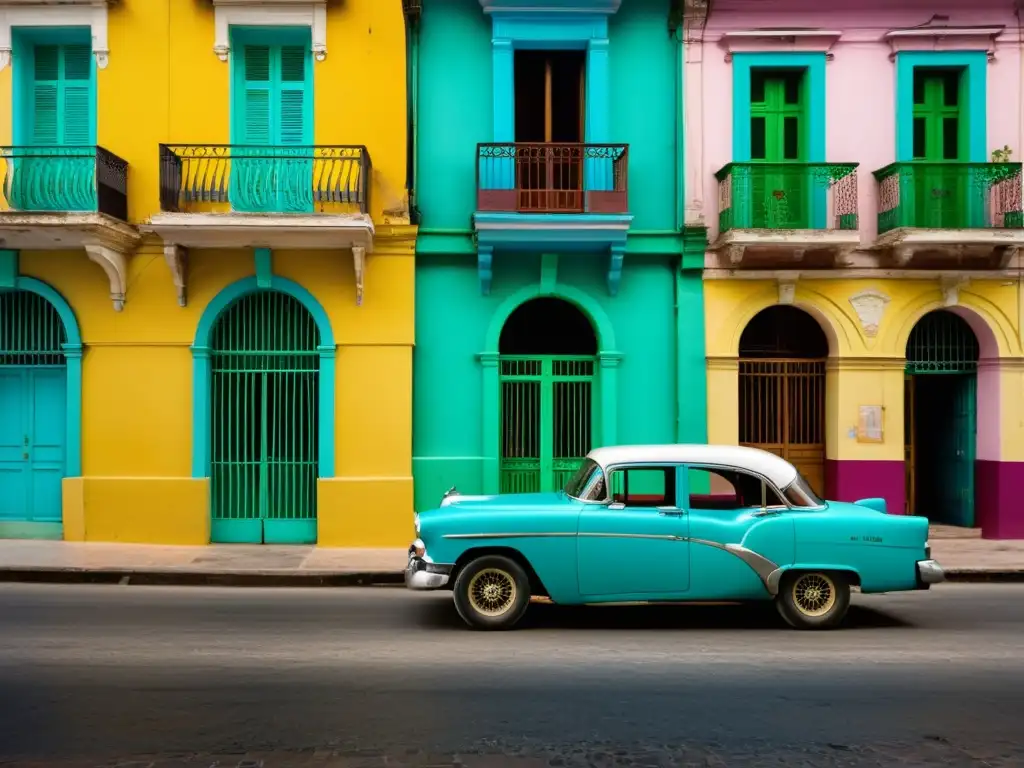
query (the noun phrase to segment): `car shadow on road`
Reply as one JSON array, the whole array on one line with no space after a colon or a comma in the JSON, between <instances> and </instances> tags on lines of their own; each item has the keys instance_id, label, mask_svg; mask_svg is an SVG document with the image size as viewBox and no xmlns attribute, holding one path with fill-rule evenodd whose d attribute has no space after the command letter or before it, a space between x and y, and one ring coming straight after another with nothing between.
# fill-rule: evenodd
<instances>
[{"instance_id":1,"label":"car shadow on road","mask_svg":"<svg viewBox=\"0 0 1024 768\"><path fill-rule=\"evenodd\" d=\"M744 604L680 604L613 606L560 606L542 603L531 605L516 630L677 630L700 631L737 629L792 631L778 613L773 604L760 602ZM856 604L851 606L842 626L843 631L909 627L913 626L891 614ZM442 629L446 628L464 630L465 626L450 599L442 599L423 604L418 623L424 627Z\"/></svg>"}]
</instances>

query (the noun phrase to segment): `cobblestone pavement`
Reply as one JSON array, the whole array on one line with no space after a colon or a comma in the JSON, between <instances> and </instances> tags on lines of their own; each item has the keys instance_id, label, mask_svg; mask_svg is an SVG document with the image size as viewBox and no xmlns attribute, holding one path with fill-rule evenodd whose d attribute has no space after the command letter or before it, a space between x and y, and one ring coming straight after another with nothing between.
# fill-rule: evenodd
<instances>
[{"instance_id":1,"label":"cobblestone pavement","mask_svg":"<svg viewBox=\"0 0 1024 768\"><path fill-rule=\"evenodd\" d=\"M521 632L476 634L461 627L447 595L420 595L392 589L264 590L2 585L0 589L0 766L91 768L415 768L734 766L744 768L783 766L1024 766L1024 654L1024 588L1016 585L943 585L926 593L855 597L846 630L803 634L783 628L773 611L731 607L605 608L573 611L545 606L533 607Z\"/></svg>"}]
</instances>

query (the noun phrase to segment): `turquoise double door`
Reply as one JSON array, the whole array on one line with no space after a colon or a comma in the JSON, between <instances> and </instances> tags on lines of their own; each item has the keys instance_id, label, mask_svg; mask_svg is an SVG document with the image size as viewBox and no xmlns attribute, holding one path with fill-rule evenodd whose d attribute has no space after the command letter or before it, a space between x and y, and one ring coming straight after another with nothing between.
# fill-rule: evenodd
<instances>
[{"instance_id":1,"label":"turquoise double door","mask_svg":"<svg viewBox=\"0 0 1024 768\"><path fill-rule=\"evenodd\" d=\"M62 518L62 480L65 469L66 439L66 372L63 366L0 366L0 524L23 523L60 523Z\"/></svg>"}]
</instances>

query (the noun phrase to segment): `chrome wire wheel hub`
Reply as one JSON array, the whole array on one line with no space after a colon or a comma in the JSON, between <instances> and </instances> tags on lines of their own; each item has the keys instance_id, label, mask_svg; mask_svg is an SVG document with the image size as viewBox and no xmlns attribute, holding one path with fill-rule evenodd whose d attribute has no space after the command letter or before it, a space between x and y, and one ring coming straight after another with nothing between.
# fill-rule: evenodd
<instances>
[{"instance_id":1,"label":"chrome wire wheel hub","mask_svg":"<svg viewBox=\"0 0 1024 768\"><path fill-rule=\"evenodd\" d=\"M472 577L468 589L468 597L473 608L480 614L492 617L500 616L507 612L515 602L517 591L514 578L504 571L497 569L484 569Z\"/></svg>"},{"instance_id":2,"label":"chrome wire wheel hub","mask_svg":"<svg viewBox=\"0 0 1024 768\"><path fill-rule=\"evenodd\" d=\"M819 617L828 613L835 604L837 591L834 583L828 576L818 573L801 575L793 585L792 596L795 606L804 614L810 617Z\"/></svg>"}]
</instances>

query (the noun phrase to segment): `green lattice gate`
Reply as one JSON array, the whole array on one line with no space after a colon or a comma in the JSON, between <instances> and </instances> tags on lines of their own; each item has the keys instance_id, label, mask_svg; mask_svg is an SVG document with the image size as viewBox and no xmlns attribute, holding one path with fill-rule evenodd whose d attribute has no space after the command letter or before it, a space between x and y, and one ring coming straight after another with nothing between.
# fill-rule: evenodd
<instances>
[{"instance_id":1,"label":"green lattice gate","mask_svg":"<svg viewBox=\"0 0 1024 768\"><path fill-rule=\"evenodd\" d=\"M501 419L500 488L502 493L524 493L555 490L563 487L578 467L580 461L593 446L594 358L579 356L569 357L531 356L527 357L502 357L500 361Z\"/></svg>"},{"instance_id":2,"label":"green lattice gate","mask_svg":"<svg viewBox=\"0 0 1024 768\"><path fill-rule=\"evenodd\" d=\"M230 307L218 321L211 344L212 393L211 414L212 541L231 543L315 543L317 528L319 333L312 315L294 298L284 294L266 291L250 294Z\"/></svg>"},{"instance_id":3,"label":"green lattice gate","mask_svg":"<svg viewBox=\"0 0 1024 768\"><path fill-rule=\"evenodd\" d=\"M908 496L911 513L928 517L936 522L971 527L975 520L975 485L977 370L980 349L977 340L968 323L952 312L939 310L925 315L912 330L907 345L907 407L915 410L908 421L912 430L906 450L910 462L907 470Z\"/></svg>"}]
</instances>

